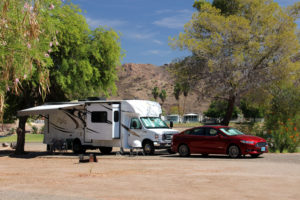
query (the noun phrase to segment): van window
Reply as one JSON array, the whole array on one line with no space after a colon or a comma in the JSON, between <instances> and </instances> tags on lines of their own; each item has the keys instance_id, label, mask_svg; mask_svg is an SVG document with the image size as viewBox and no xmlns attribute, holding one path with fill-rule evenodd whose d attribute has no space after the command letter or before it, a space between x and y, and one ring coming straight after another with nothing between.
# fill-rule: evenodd
<instances>
[{"instance_id":1,"label":"van window","mask_svg":"<svg viewBox=\"0 0 300 200\"><path fill-rule=\"evenodd\" d=\"M92 112L91 115L91 122L94 123L107 123L107 112L103 111L94 111L96 112Z\"/></svg>"},{"instance_id":2,"label":"van window","mask_svg":"<svg viewBox=\"0 0 300 200\"><path fill-rule=\"evenodd\" d=\"M141 129L142 128L141 123L138 118L132 118L131 121L130 125L130 129ZM133 124L136 123L137 127L136 125L136 128L134 128Z\"/></svg>"}]
</instances>

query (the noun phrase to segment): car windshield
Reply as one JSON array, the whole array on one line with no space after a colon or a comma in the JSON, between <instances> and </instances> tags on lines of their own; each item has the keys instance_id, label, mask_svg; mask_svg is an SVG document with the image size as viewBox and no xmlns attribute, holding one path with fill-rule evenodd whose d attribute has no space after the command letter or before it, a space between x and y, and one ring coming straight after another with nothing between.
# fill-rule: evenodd
<instances>
[{"instance_id":1,"label":"car windshield","mask_svg":"<svg viewBox=\"0 0 300 200\"><path fill-rule=\"evenodd\" d=\"M221 128L219 129L227 135L232 136L239 135L243 135L245 134L240 131L234 128Z\"/></svg>"},{"instance_id":2,"label":"car windshield","mask_svg":"<svg viewBox=\"0 0 300 200\"><path fill-rule=\"evenodd\" d=\"M144 126L149 129L154 128L169 128L165 122L158 117L141 117L141 120Z\"/></svg>"}]
</instances>

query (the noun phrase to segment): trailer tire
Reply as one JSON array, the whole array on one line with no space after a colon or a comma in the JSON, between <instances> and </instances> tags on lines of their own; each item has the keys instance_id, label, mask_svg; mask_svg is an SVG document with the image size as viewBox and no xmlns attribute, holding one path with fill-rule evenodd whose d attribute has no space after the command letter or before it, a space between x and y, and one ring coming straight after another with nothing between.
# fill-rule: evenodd
<instances>
[{"instance_id":1,"label":"trailer tire","mask_svg":"<svg viewBox=\"0 0 300 200\"><path fill-rule=\"evenodd\" d=\"M103 154L110 154L112 151L112 147L99 147L100 152Z\"/></svg>"},{"instance_id":2,"label":"trailer tire","mask_svg":"<svg viewBox=\"0 0 300 200\"><path fill-rule=\"evenodd\" d=\"M80 140L74 140L73 143L73 152L74 154L78 154L85 153L85 149L84 148L81 144Z\"/></svg>"},{"instance_id":3,"label":"trailer tire","mask_svg":"<svg viewBox=\"0 0 300 200\"><path fill-rule=\"evenodd\" d=\"M148 140L147 139L144 143L143 141L143 151L145 155L153 155L155 150L154 147L153 142Z\"/></svg>"}]
</instances>

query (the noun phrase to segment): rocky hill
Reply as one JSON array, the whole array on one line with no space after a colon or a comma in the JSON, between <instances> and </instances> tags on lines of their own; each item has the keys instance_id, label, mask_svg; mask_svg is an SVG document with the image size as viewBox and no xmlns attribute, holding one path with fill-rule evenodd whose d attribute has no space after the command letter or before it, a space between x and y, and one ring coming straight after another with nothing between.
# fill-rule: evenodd
<instances>
[{"instance_id":1,"label":"rocky hill","mask_svg":"<svg viewBox=\"0 0 300 200\"><path fill-rule=\"evenodd\" d=\"M130 63L128 64L124 64L119 70L118 77L119 75L119 80L117 83L118 90L118 94L109 99L139 99L154 100L152 94L152 90L156 85L160 90L165 89L167 93L167 97L165 102L163 106L164 111L169 115L172 107L177 107L177 101L173 95L174 81L170 74L167 70L167 66L162 66L160 67L149 64L136 64ZM199 99L196 91L191 91L186 99L185 106L185 113L201 113L206 110L208 106L208 102L203 100ZM181 107L183 107L184 102L184 98L183 94L180 98ZM159 97L157 101L161 103Z\"/></svg>"}]
</instances>

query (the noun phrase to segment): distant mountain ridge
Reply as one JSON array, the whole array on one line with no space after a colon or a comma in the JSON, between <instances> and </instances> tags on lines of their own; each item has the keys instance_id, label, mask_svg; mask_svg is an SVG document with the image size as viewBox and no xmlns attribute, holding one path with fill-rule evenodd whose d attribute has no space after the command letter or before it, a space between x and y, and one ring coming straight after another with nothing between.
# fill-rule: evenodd
<instances>
[{"instance_id":1,"label":"distant mountain ridge","mask_svg":"<svg viewBox=\"0 0 300 200\"><path fill-rule=\"evenodd\" d=\"M119 69L118 75L119 79L117 83L118 91L116 96L109 97L112 99L137 99L154 100L152 93L152 89L156 86L160 89L165 89L167 93L167 97L163 105L163 109L166 114L171 114L171 107L177 107L177 101L173 95L174 81L170 73L167 69L167 65L159 67L151 64L139 64L129 63L122 65ZM201 113L207 110L209 103L205 101L198 99L199 96L196 91L191 91L186 99L185 108L185 113ZM180 97L181 107L183 106L184 97L183 95ZM161 104L161 101L158 97L157 101Z\"/></svg>"}]
</instances>

